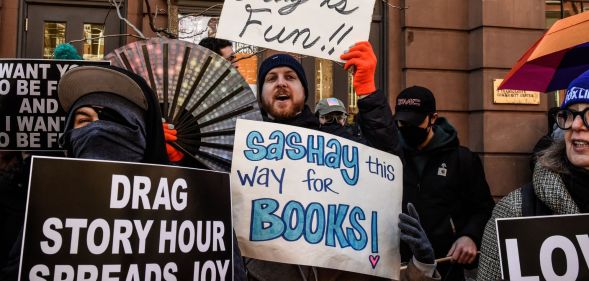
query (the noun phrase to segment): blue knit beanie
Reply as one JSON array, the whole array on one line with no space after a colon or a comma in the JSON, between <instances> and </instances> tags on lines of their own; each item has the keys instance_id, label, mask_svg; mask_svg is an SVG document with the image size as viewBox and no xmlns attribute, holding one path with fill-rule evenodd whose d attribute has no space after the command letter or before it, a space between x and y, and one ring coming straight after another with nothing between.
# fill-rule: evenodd
<instances>
[{"instance_id":1,"label":"blue knit beanie","mask_svg":"<svg viewBox=\"0 0 589 281\"><path fill-rule=\"evenodd\" d=\"M307 81L304 70L301 64L293 57L287 54L276 54L264 60L261 65L259 69L257 79L258 83L258 98L261 98L262 91L265 78L268 72L274 68L278 67L285 66L290 68L296 72L301 82L305 92L305 102L308 97L308 86Z\"/></svg>"},{"instance_id":2,"label":"blue knit beanie","mask_svg":"<svg viewBox=\"0 0 589 281\"><path fill-rule=\"evenodd\" d=\"M581 103L589 103L589 71L586 71L570 83L567 89L566 96L561 106L561 109L564 109L571 105Z\"/></svg>"}]
</instances>

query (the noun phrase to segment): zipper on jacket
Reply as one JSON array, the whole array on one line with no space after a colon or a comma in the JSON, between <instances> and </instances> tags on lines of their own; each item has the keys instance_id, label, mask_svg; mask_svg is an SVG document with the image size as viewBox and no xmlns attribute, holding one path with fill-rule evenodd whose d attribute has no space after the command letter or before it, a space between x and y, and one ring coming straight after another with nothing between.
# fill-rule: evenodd
<instances>
[{"instance_id":1,"label":"zipper on jacket","mask_svg":"<svg viewBox=\"0 0 589 281\"><path fill-rule=\"evenodd\" d=\"M450 217L449 220L452 230L452 233L455 237L456 233L456 228L454 223L452 217Z\"/></svg>"}]
</instances>

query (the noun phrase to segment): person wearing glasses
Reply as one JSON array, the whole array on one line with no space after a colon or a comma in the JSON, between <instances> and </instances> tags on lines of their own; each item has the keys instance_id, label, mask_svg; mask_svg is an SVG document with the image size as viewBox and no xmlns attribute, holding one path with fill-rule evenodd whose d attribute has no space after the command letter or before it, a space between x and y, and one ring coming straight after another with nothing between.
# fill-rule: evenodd
<instances>
[{"instance_id":1,"label":"person wearing glasses","mask_svg":"<svg viewBox=\"0 0 589 281\"><path fill-rule=\"evenodd\" d=\"M359 128L355 130L351 125L347 124L347 120L348 116L346 108L342 101L333 97L321 99L315 107L315 114L319 121L320 130L324 132L343 137L356 142L368 145L366 139L361 136L359 132ZM354 126L358 127L356 123Z\"/></svg>"},{"instance_id":2,"label":"person wearing glasses","mask_svg":"<svg viewBox=\"0 0 589 281\"><path fill-rule=\"evenodd\" d=\"M552 145L537 154L537 161L532 178L532 182L512 192L498 202L486 226L482 243L480 263L477 280L484 281L501 279L501 271L497 241L495 219L502 218L529 216L555 215L585 213L589 212L589 71L582 74L570 83L567 89L566 96L560 108L555 114L557 126L564 131L564 139L555 139Z\"/></svg>"},{"instance_id":3,"label":"person wearing glasses","mask_svg":"<svg viewBox=\"0 0 589 281\"><path fill-rule=\"evenodd\" d=\"M231 65L237 69L240 67L236 61L236 55L233 49L233 46L230 40L220 39L212 37L207 37L202 39L199 43L199 45L208 49L216 53L221 56L226 60L233 64Z\"/></svg>"}]
</instances>

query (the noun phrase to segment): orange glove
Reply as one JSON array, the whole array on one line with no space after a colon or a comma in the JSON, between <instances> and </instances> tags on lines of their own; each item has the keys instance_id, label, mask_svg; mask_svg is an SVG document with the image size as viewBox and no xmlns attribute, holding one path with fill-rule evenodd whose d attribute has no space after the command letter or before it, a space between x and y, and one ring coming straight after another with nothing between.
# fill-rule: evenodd
<instances>
[{"instance_id":1,"label":"orange glove","mask_svg":"<svg viewBox=\"0 0 589 281\"><path fill-rule=\"evenodd\" d=\"M341 55L340 59L347 61L344 66L344 70L348 70L351 66L355 66L354 79L353 84L357 95L367 95L375 92L376 90L374 79L375 73L376 71L377 59L373 51L371 44L367 41L363 41L357 43L350 48L348 52Z\"/></svg>"},{"instance_id":2,"label":"orange glove","mask_svg":"<svg viewBox=\"0 0 589 281\"><path fill-rule=\"evenodd\" d=\"M165 137L166 145L166 149L169 160L173 162L177 162L181 161L184 157L183 153L179 151L167 142L172 142L177 140L177 130L171 128L173 128L174 127L167 123L163 123L164 137Z\"/></svg>"}]
</instances>

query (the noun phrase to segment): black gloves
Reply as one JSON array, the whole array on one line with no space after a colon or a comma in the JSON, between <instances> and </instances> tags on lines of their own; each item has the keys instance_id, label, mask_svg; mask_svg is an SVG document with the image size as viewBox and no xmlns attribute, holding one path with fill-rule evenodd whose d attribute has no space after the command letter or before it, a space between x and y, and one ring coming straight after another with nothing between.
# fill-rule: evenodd
<instances>
[{"instance_id":1,"label":"black gloves","mask_svg":"<svg viewBox=\"0 0 589 281\"><path fill-rule=\"evenodd\" d=\"M399 223L398 225L401 231L401 235L400 236L401 240L409 246L414 256L419 262L427 264L434 264L435 258L433 248L424 231L419 222L419 216L413 204L409 203L407 205L408 214L403 213L399 214Z\"/></svg>"}]
</instances>

